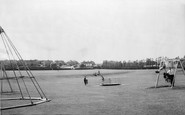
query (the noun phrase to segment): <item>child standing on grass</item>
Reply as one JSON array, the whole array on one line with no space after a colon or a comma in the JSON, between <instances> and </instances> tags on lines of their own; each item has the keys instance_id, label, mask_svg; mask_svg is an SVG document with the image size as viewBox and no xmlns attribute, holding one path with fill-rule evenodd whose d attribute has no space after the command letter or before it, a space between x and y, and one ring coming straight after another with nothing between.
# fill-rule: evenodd
<instances>
[{"instance_id":1,"label":"child standing on grass","mask_svg":"<svg viewBox=\"0 0 185 115\"><path fill-rule=\"evenodd\" d=\"M84 84L87 85L88 83L88 81L85 75L84 80Z\"/></svg>"},{"instance_id":2,"label":"child standing on grass","mask_svg":"<svg viewBox=\"0 0 185 115\"><path fill-rule=\"evenodd\" d=\"M168 78L170 79L171 87L174 87L174 81L175 83L174 79L175 81L174 76L174 70L170 67L168 71L167 72Z\"/></svg>"}]
</instances>

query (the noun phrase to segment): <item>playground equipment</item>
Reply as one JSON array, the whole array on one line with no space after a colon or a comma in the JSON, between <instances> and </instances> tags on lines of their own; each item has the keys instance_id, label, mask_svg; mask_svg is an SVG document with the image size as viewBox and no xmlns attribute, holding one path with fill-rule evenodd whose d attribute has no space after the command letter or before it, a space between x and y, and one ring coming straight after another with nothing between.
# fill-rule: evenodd
<instances>
[{"instance_id":1,"label":"playground equipment","mask_svg":"<svg viewBox=\"0 0 185 115\"><path fill-rule=\"evenodd\" d=\"M119 82L115 80L111 80L110 78L105 80L104 80L101 85L102 86L115 86L120 85L122 84L118 83Z\"/></svg>"},{"instance_id":2,"label":"playground equipment","mask_svg":"<svg viewBox=\"0 0 185 115\"><path fill-rule=\"evenodd\" d=\"M183 64L185 61L185 59L173 59L163 58L160 63L160 67L158 71L156 71L157 75L157 80L156 81L155 88L159 87L158 86L159 79L161 71L164 70L166 74L167 70L169 70L173 69L173 75L174 75L172 83L173 84L175 83L175 79L177 70L179 65L180 65L180 66L182 70L184 75L185 75L185 71L183 65ZM173 85L171 86L173 87Z\"/></svg>"},{"instance_id":3,"label":"playground equipment","mask_svg":"<svg viewBox=\"0 0 185 115\"><path fill-rule=\"evenodd\" d=\"M0 78L1 84L0 95L0 99L1 105L0 110L4 110L18 108L23 107L32 106L46 102L47 102L51 101L48 99L43 91L40 86L35 77L32 73L20 54L14 45L5 32L1 26L0 27L0 34L5 50L7 57L7 59L3 61L0 61L0 67L1 73Z\"/></svg>"},{"instance_id":4,"label":"playground equipment","mask_svg":"<svg viewBox=\"0 0 185 115\"><path fill-rule=\"evenodd\" d=\"M101 73L100 72L99 70L98 73L92 74L95 76L100 76L102 79L102 83L99 85L104 86L115 86L120 85L122 84L118 83L118 81L110 79L112 78L105 79Z\"/></svg>"}]
</instances>

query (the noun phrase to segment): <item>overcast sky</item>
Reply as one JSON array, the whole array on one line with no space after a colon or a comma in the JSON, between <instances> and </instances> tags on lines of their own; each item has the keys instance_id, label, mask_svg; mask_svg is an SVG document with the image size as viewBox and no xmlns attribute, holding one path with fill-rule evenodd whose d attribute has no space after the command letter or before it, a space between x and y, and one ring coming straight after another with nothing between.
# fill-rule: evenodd
<instances>
[{"instance_id":1,"label":"overcast sky","mask_svg":"<svg viewBox=\"0 0 185 115\"><path fill-rule=\"evenodd\" d=\"M113 60L117 61L142 59L149 58L155 58L161 56L166 56L172 58L179 56L183 57L185 54L185 4L184 0L2 0L0 4L0 26L2 26L21 54L24 59L41 59L62 60L67 61L72 60L83 61L92 60L100 64L104 60ZM0 47L0 58L5 58L2 44Z\"/></svg>"}]
</instances>

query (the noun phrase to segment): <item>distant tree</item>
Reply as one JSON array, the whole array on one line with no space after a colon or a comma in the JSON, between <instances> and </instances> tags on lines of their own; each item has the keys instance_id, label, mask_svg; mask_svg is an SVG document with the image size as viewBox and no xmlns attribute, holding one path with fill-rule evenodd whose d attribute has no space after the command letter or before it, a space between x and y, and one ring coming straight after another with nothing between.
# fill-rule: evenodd
<instances>
[{"instance_id":1,"label":"distant tree","mask_svg":"<svg viewBox=\"0 0 185 115\"><path fill-rule=\"evenodd\" d=\"M122 64L122 68L125 68L126 64L126 61L123 61Z\"/></svg>"},{"instance_id":2,"label":"distant tree","mask_svg":"<svg viewBox=\"0 0 185 115\"><path fill-rule=\"evenodd\" d=\"M106 60L104 60L102 64L102 68L107 68L108 65L108 61Z\"/></svg>"},{"instance_id":3,"label":"distant tree","mask_svg":"<svg viewBox=\"0 0 185 115\"><path fill-rule=\"evenodd\" d=\"M83 64L80 64L80 68L85 68L86 67L85 64L81 63Z\"/></svg>"},{"instance_id":4,"label":"distant tree","mask_svg":"<svg viewBox=\"0 0 185 115\"><path fill-rule=\"evenodd\" d=\"M90 61L91 64L94 65L95 65L95 62L94 61Z\"/></svg>"},{"instance_id":5,"label":"distant tree","mask_svg":"<svg viewBox=\"0 0 185 115\"><path fill-rule=\"evenodd\" d=\"M59 69L58 68L58 67L56 63L54 62L50 64L50 68L53 70Z\"/></svg>"},{"instance_id":6,"label":"distant tree","mask_svg":"<svg viewBox=\"0 0 185 115\"><path fill-rule=\"evenodd\" d=\"M151 65L151 60L152 59L148 58L146 60L146 65Z\"/></svg>"},{"instance_id":7,"label":"distant tree","mask_svg":"<svg viewBox=\"0 0 185 115\"><path fill-rule=\"evenodd\" d=\"M59 66L66 65L66 63L62 60L56 60L55 63Z\"/></svg>"},{"instance_id":8,"label":"distant tree","mask_svg":"<svg viewBox=\"0 0 185 115\"><path fill-rule=\"evenodd\" d=\"M71 66L75 66L79 64L80 63L74 60L69 60L71 61L66 62L66 64Z\"/></svg>"},{"instance_id":9,"label":"distant tree","mask_svg":"<svg viewBox=\"0 0 185 115\"><path fill-rule=\"evenodd\" d=\"M144 63L141 59L138 63L140 69L142 69L144 67Z\"/></svg>"}]
</instances>

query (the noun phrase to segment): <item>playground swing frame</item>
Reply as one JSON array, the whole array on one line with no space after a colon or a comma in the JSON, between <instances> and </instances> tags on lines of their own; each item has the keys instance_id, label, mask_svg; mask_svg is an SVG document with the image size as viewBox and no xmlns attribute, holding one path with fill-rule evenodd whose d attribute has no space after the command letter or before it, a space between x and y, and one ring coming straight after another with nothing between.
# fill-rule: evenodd
<instances>
[{"instance_id":1,"label":"playground swing frame","mask_svg":"<svg viewBox=\"0 0 185 115\"><path fill-rule=\"evenodd\" d=\"M29 100L30 102L31 103L20 104L11 106L1 107L0 106L0 110L5 110L19 108L31 106L33 106L47 102L52 101L50 100L44 96L40 97L30 97L32 96L28 97L24 97L22 94L22 97L6 98L0 98L0 102L5 101L20 100ZM2 85L3 81L2 83L3 80L7 80L8 81L9 89L10 87L10 92L4 92L2 88L2 86L1 87L1 94L6 93L14 93L13 89L12 88L11 84L9 80L12 79L19 79L24 77L25 78L29 78L31 79L35 77L24 76L8 77L7 76L7 75L4 69L3 70L2 62L1 64L1 68L2 74L1 74L3 78L0 79L1 81L1 85ZM36 102L33 102L34 101Z\"/></svg>"},{"instance_id":2,"label":"playground swing frame","mask_svg":"<svg viewBox=\"0 0 185 115\"><path fill-rule=\"evenodd\" d=\"M1 107L0 110L5 110L19 108L25 107L32 106L40 104L47 102L51 101L50 100L46 98L35 97L31 97L31 98L30 100L30 97L26 97L22 98L23 97L18 97L16 98L1 98L0 101L4 101L17 100L29 100L33 101L30 103L29 103L17 105L4 107ZM37 102L33 102L35 99L36 101Z\"/></svg>"},{"instance_id":3,"label":"playground swing frame","mask_svg":"<svg viewBox=\"0 0 185 115\"><path fill-rule=\"evenodd\" d=\"M182 70L184 75L185 75L185 71L183 65L183 64L185 61L185 59L164 59L166 60L162 60L160 63L160 64L163 63L163 64L167 62L167 63L172 62L173 64L167 67L163 68L162 69L158 71L157 76L156 83L155 84L155 88L159 87L158 86L159 79L161 71L164 70L166 72L167 72L167 68L173 68L174 70L174 74L173 72L174 77L172 83L173 85L175 81L175 80L178 67L179 63ZM177 65L174 67L174 61Z\"/></svg>"},{"instance_id":4,"label":"playground swing frame","mask_svg":"<svg viewBox=\"0 0 185 115\"><path fill-rule=\"evenodd\" d=\"M4 101L21 100L27 100L31 102L24 102L24 104L17 104L9 106L4 107L0 107L0 110L5 110L9 109L20 108L25 107L32 106L47 102L51 101L51 100L47 98L45 94L41 88L35 77L32 73L31 71L16 48L12 42L9 38L8 36L2 28L0 25L0 37L1 37L6 50L6 52L8 56L8 61L9 61L12 68L13 74L15 76L11 77L10 77L7 75L5 65L3 61L0 63L1 77L3 78L0 78L1 84L1 90L0 95L4 94L5 93L14 93L11 83L9 80L13 79L14 80L17 82L18 88L20 92L21 96L20 97L18 96L11 98L0 98L0 102ZM29 79L35 88L37 92L39 95L38 97L34 97L30 95L28 88L24 80L25 79ZM10 89L10 91L4 92L3 89L3 81L6 80ZM27 75L25 77L20 70L20 69L17 63L18 63L19 60L24 67L24 69ZM29 96L24 96L22 90L22 89L19 84L19 79L22 79L22 82L26 91L24 92ZM17 68L17 70L12 66L12 61L16 63L15 64ZM18 59L18 61L14 58L17 57ZM18 73L14 72L16 71L18 71ZM19 76L18 74L19 72Z\"/></svg>"}]
</instances>

